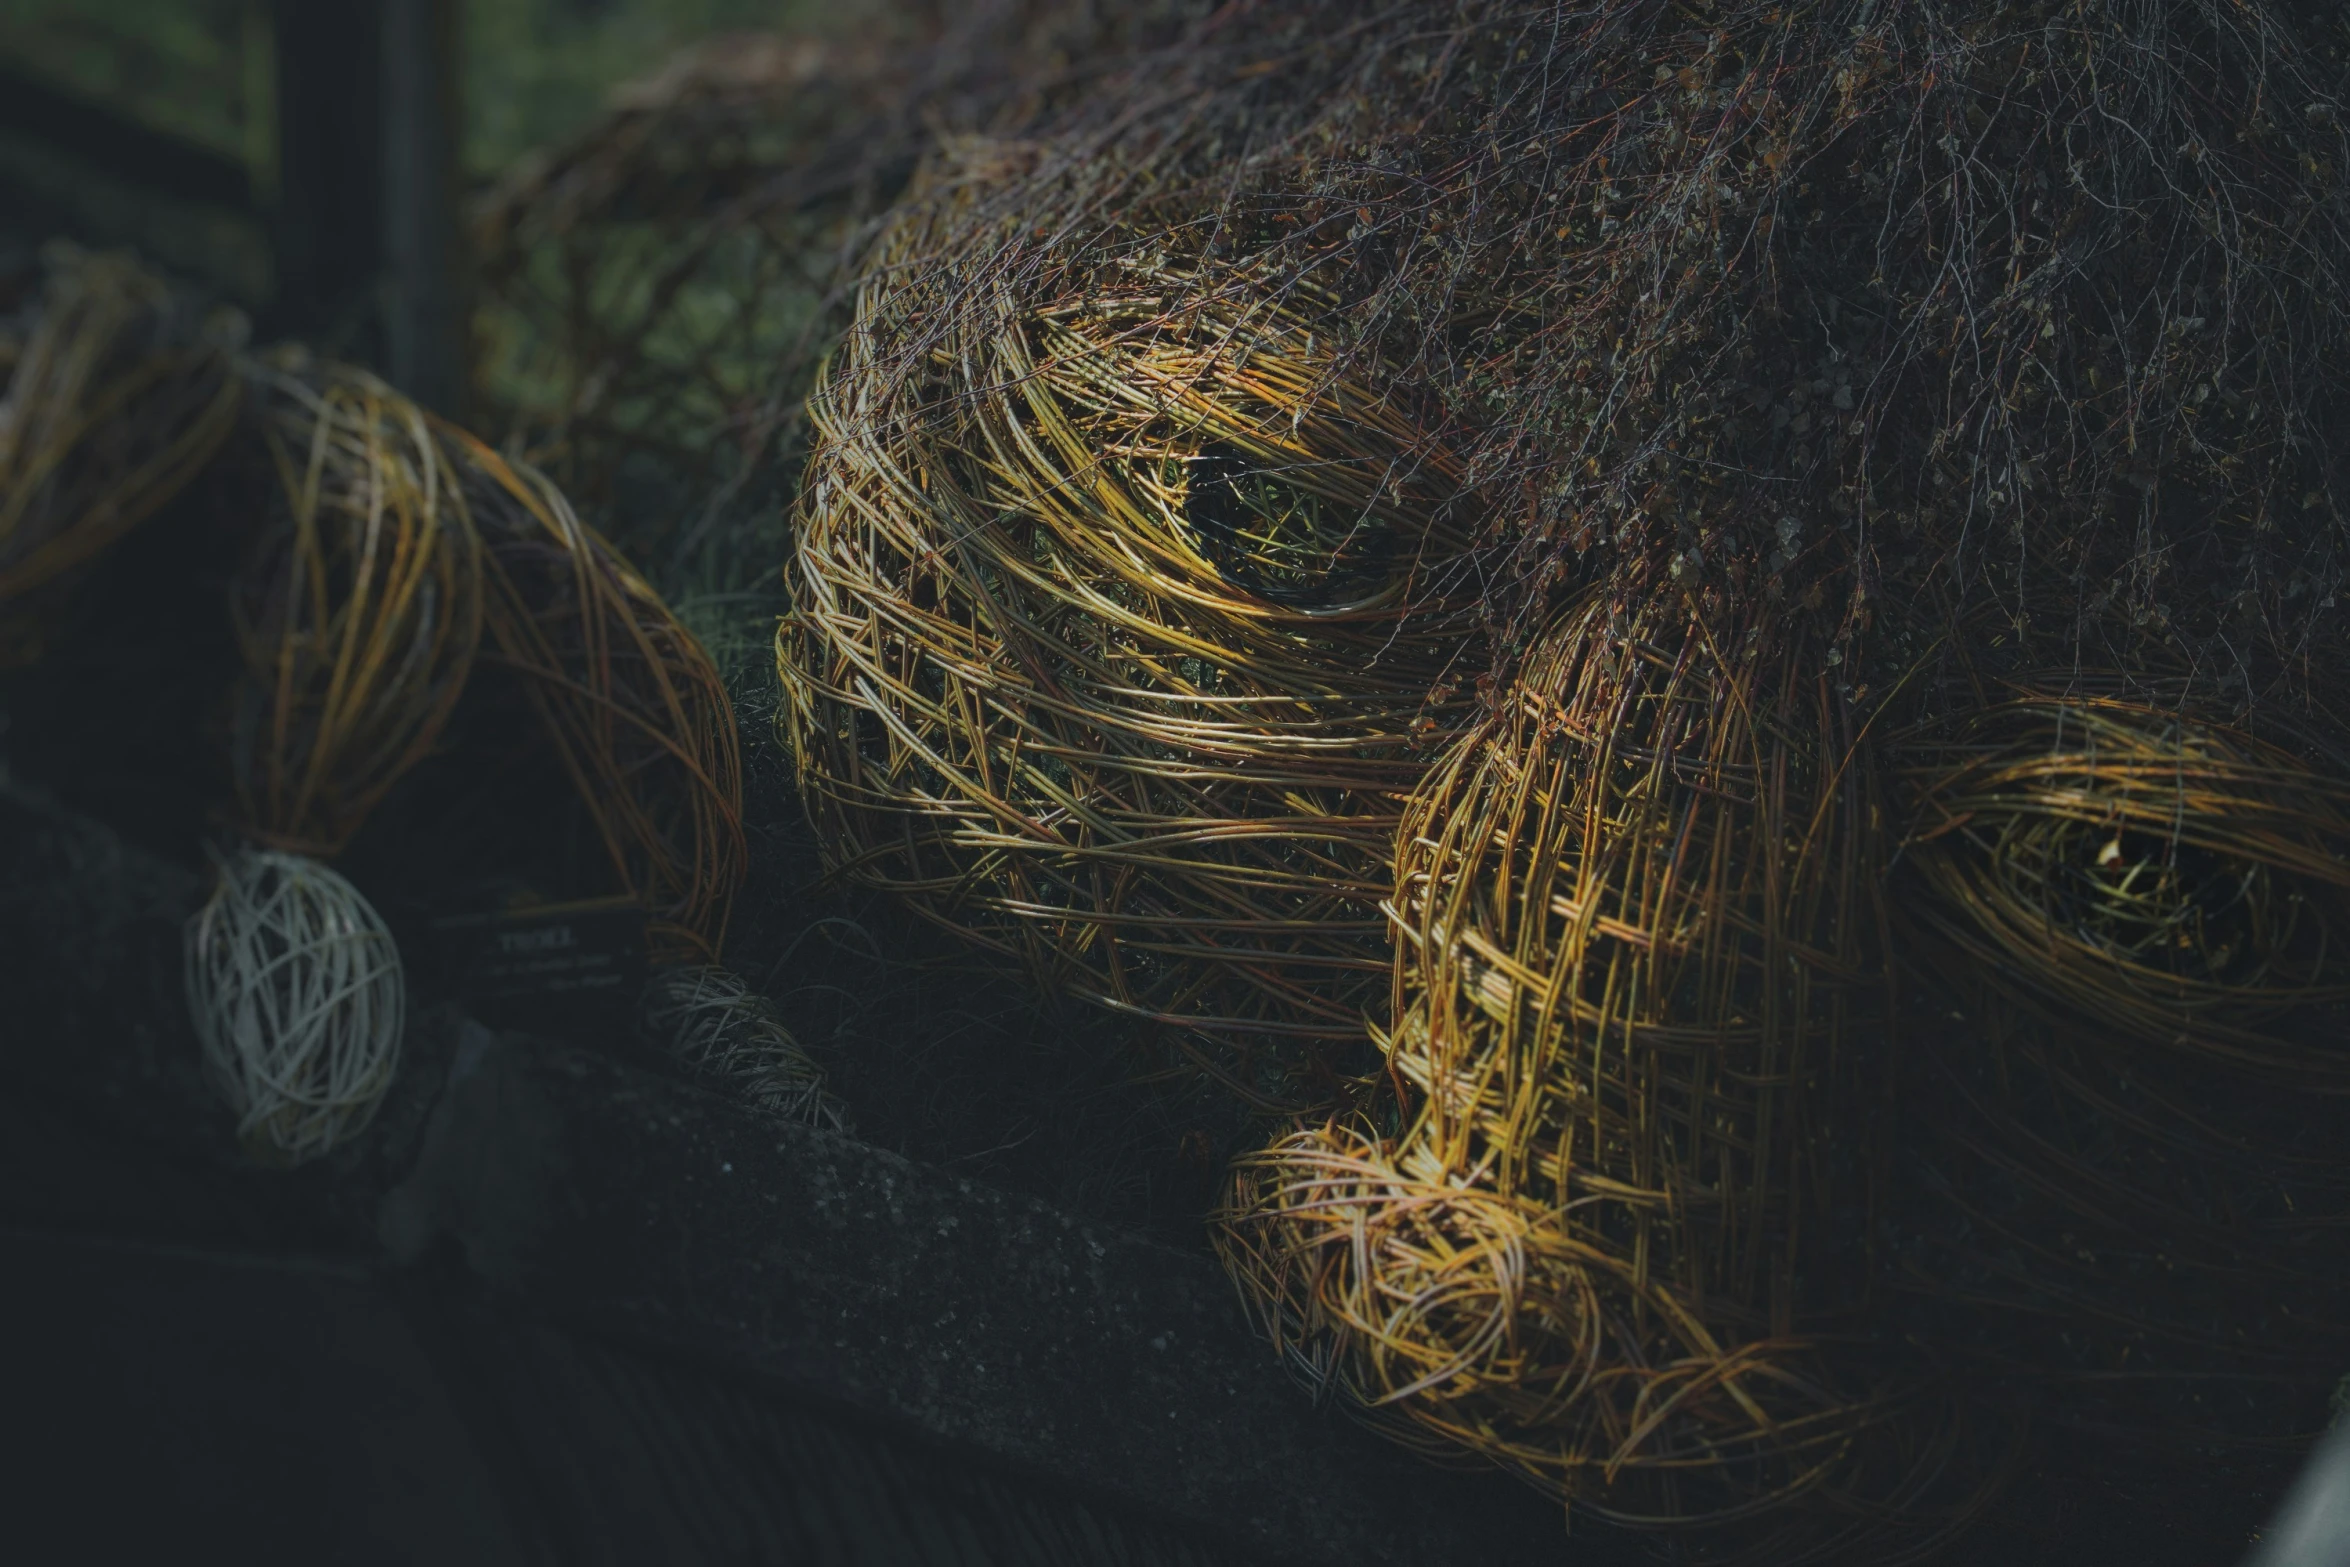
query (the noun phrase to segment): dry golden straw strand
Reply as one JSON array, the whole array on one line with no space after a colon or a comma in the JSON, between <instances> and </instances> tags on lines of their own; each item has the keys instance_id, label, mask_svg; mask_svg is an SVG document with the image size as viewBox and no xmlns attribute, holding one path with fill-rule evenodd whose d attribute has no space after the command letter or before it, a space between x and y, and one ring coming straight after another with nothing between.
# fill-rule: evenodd
<instances>
[{"instance_id":1,"label":"dry golden straw strand","mask_svg":"<svg viewBox=\"0 0 2350 1567\"><path fill-rule=\"evenodd\" d=\"M622 886L649 909L651 953L660 961L713 962L722 949L728 914L746 869L738 737L730 699L706 652L607 541L580 521L559 489L529 465L508 460L470 436L443 424L442 430L485 545L487 660L517 675L595 826Z\"/></svg>"},{"instance_id":2,"label":"dry golden straw strand","mask_svg":"<svg viewBox=\"0 0 2350 1567\"><path fill-rule=\"evenodd\" d=\"M2205 1056L2289 1085L2350 1093L2350 1062L2332 1042L2280 1037L2276 1025L2295 1011L2350 999L2350 786L2249 735L2191 715L2124 701L2027 695L1979 712L1952 731L1920 741L1904 763L1917 800L1907 858L1932 890L1919 915L1984 972L2113 1033Z\"/></svg>"},{"instance_id":3,"label":"dry golden straw strand","mask_svg":"<svg viewBox=\"0 0 2350 1567\"><path fill-rule=\"evenodd\" d=\"M63 245L51 247L41 303L14 363L0 407L0 663L36 658L43 634L36 602L167 503L208 463L235 425L241 390L229 362L241 324L229 313L199 324L166 284L123 255L85 253Z\"/></svg>"},{"instance_id":4,"label":"dry golden straw strand","mask_svg":"<svg viewBox=\"0 0 2350 1567\"><path fill-rule=\"evenodd\" d=\"M186 995L208 1072L238 1119L238 1133L248 1146L291 1164L315 1158L357 1135L372 1119L400 1064L405 995L402 965L392 937L369 902L345 879L315 860L276 851L245 848L216 859L218 881L212 896L189 924L184 945Z\"/></svg>"},{"instance_id":5,"label":"dry golden straw strand","mask_svg":"<svg viewBox=\"0 0 2350 1567\"><path fill-rule=\"evenodd\" d=\"M1387 967L1379 915L1396 815L1458 709L1439 688L1458 674L1472 614L1455 581L1466 542L1446 519L1457 476L1445 448L1375 358L1338 359L1304 290L1279 303L1252 277L1134 257L1063 293L983 279L951 309L922 284L923 233L913 224L866 283L857 324L810 409L817 437L795 523L795 612L777 639L785 728L829 867L852 880L903 895L931 920L1025 965L1048 987L1162 1025L1197 1062L1249 1099L1281 1101L1361 1038L1361 1016Z\"/></svg>"},{"instance_id":6,"label":"dry golden straw strand","mask_svg":"<svg viewBox=\"0 0 2350 1567\"><path fill-rule=\"evenodd\" d=\"M714 965L694 965L662 971L647 984L639 1008L645 1032L689 1073L761 1112L802 1124L843 1132L848 1124L842 1104L826 1089L824 1072L775 1013L771 1002L751 990L739 975Z\"/></svg>"},{"instance_id":7,"label":"dry golden straw strand","mask_svg":"<svg viewBox=\"0 0 2350 1567\"><path fill-rule=\"evenodd\" d=\"M1464 737L1410 803L1398 842L1394 1026L1384 1045L1406 1109L1395 1138L1341 1125L1305 1128L1238 1162L1218 1242L1258 1320L1293 1364L1423 1448L1486 1459L1592 1511L1638 1527L1683 1529L1772 1515L1756 1559L1797 1561L1862 1547L1892 1561L1950 1523L1965 1498L1954 1423L1923 1368L1868 1343L1867 1224L1878 1194L1886 1071L1876 869L1866 849L1873 787L1847 713L1822 679L1821 649L1796 628L1697 612L1674 597L1633 611L1592 599L1537 643L1505 708Z\"/></svg>"},{"instance_id":8,"label":"dry golden straw strand","mask_svg":"<svg viewBox=\"0 0 2350 1567\"><path fill-rule=\"evenodd\" d=\"M285 358L246 365L276 494L259 546L241 576L233 607L245 669L231 713L231 752L241 827L264 843L321 856L336 854L392 785L435 745L470 675L482 627L482 550L462 490L423 410L364 371Z\"/></svg>"}]
</instances>

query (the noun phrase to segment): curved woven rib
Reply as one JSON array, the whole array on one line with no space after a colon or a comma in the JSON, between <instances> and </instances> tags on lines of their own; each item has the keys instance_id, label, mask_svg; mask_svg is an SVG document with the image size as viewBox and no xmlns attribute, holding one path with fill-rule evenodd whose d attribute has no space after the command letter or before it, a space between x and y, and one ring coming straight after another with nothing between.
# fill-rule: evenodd
<instances>
[{"instance_id":1,"label":"curved woven rib","mask_svg":"<svg viewBox=\"0 0 2350 1567\"><path fill-rule=\"evenodd\" d=\"M506 459L461 430L438 424L484 544L488 661L516 672L593 821L623 886L652 912L655 960L715 962L722 948L728 914L745 872L739 746L730 699L706 652L676 621L658 595L601 536L580 521L561 492L533 468Z\"/></svg>"},{"instance_id":2,"label":"curved woven rib","mask_svg":"<svg viewBox=\"0 0 2350 1567\"><path fill-rule=\"evenodd\" d=\"M433 749L470 676L482 625L482 550L453 470L420 408L362 370L281 360L246 364L276 488L270 520L240 580L233 608L245 670L232 707L231 752L241 824L255 839L322 858L337 853L393 784Z\"/></svg>"},{"instance_id":3,"label":"curved woven rib","mask_svg":"<svg viewBox=\"0 0 2350 1567\"><path fill-rule=\"evenodd\" d=\"M1439 692L1470 638L1468 611L1445 578L1466 547L1443 517L1454 475L1440 443L1413 418L1376 363L1341 361L1296 308L1271 301L1253 279L1133 258L1069 292L991 284L947 302L908 271L936 241L913 225L867 286L856 327L810 413L819 435L796 524L797 611L777 641L789 742L832 869L910 898L923 913L1086 1001L1172 1026L1192 1058L1247 1098L1281 1100L1360 1038L1360 1015L1386 965L1378 914L1396 811L1456 711Z\"/></svg>"}]
</instances>

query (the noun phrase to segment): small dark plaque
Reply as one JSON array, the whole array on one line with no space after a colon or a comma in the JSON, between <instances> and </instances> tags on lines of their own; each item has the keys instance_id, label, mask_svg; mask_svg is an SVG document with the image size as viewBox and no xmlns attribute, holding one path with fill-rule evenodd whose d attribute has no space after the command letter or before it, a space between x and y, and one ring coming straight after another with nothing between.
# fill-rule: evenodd
<instances>
[{"instance_id":1,"label":"small dark plaque","mask_svg":"<svg viewBox=\"0 0 2350 1567\"><path fill-rule=\"evenodd\" d=\"M634 899L622 897L553 904L527 905L486 913L446 917L433 922L448 980L460 994L473 1001L587 1001L608 998L632 1006L645 974L645 911Z\"/></svg>"}]
</instances>

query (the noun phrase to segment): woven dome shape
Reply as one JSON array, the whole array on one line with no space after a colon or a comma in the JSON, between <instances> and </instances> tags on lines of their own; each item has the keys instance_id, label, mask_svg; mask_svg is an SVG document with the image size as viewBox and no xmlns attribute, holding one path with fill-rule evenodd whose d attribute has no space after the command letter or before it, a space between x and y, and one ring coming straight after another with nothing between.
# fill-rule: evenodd
<instances>
[{"instance_id":1,"label":"woven dome shape","mask_svg":"<svg viewBox=\"0 0 2350 1567\"><path fill-rule=\"evenodd\" d=\"M796 524L796 611L777 642L787 725L804 796L834 871L907 896L928 917L1029 967L1046 985L1133 1016L1172 1025L1190 1055L1246 1097L1275 1101L1362 1034L1361 1016L1388 967L1379 914L1396 816L1457 710L1446 690L1472 640L1471 602L1458 583L1468 544L1447 515L1457 475L1444 445L1375 357L1343 355L1316 318L1331 302L1299 289L1277 299L1246 272L1187 264L1113 234L1119 258L1081 276L987 279L965 292L920 264L940 238L913 222L869 275L855 327L810 412L818 436Z\"/></svg>"},{"instance_id":2,"label":"woven dome shape","mask_svg":"<svg viewBox=\"0 0 2350 1567\"><path fill-rule=\"evenodd\" d=\"M358 1135L371 1121L398 1070L403 1046L406 990L399 950L380 916L352 883L317 861L276 851L243 849L216 859L217 880L212 895L188 923L183 940L184 986L205 1069L238 1119L237 1136L255 1154L292 1164L315 1158Z\"/></svg>"},{"instance_id":3,"label":"woven dome shape","mask_svg":"<svg viewBox=\"0 0 2350 1567\"><path fill-rule=\"evenodd\" d=\"M1239 1161L1219 1243L1262 1324L1300 1365L1421 1445L1485 1458L1593 1511L1639 1526L1689 1528L1819 1503L1749 1538L1760 1560L1796 1560L1867 1537L1889 1560L1954 1519L1941 1485L1959 1433L1924 1368L1866 1341L1866 1225L1880 1185L1887 1060L1870 771L1802 624L1702 611L1671 592L1642 607L1591 598L1537 644L1507 705L1462 740L1414 799L1402 825L1393 910L1399 941L1388 1063L1407 1101L1400 1137L1315 1127Z\"/></svg>"}]
</instances>

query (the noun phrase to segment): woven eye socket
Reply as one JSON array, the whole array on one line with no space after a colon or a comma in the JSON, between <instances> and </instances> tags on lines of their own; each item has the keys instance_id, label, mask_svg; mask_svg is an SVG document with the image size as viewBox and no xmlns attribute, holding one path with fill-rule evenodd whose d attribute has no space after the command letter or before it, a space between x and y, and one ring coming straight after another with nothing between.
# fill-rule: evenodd
<instances>
[{"instance_id":1,"label":"woven eye socket","mask_svg":"<svg viewBox=\"0 0 2350 1567\"><path fill-rule=\"evenodd\" d=\"M1183 515L1201 551L1227 583L1275 603L1305 608L1330 608L1372 595L1391 575L1397 550L1396 530L1384 516L1330 499L1301 483L1314 465L1296 460L1270 462L1223 441L1209 441L1184 467Z\"/></svg>"},{"instance_id":2,"label":"woven eye socket","mask_svg":"<svg viewBox=\"0 0 2350 1567\"><path fill-rule=\"evenodd\" d=\"M2119 701L2063 701L2032 697L1995 708L1911 756L1915 811L1908 854L1932 890L1926 918L1953 943L1980 982L2023 989L2139 1038L2198 1041L2224 1054L2285 1064L2286 1047L2263 1043L2282 1012L2350 995L2350 863L2350 792L2277 749L2229 728Z\"/></svg>"},{"instance_id":3,"label":"woven eye socket","mask_svg":"<svg viewBox=\"0 0 2350 1567\"><path fill-rule=\"evenodd\" d=\"M2258 984L2275 977L2307 983L2312 974L2293 975L2314 955L2297 942L2306 900L2298 891L2280 892L2273 867L2213 852L2158 831L2065 818L2018 815L2003 820L1990 856L2003 889L2020 904L2041 907L2052 926L2116 962L2200 984Z\"/></svg>"},{"instance_id":4,"label":"woven eye socket","mask_svg":"<svg viewBox=\"0 0 2350 1567\"><path fill-rule=\"evenodd\" d=\"M1466 708L1457 690L1480 633L1445 426L1369 351L1340 357L1313 312L1235 275L1136 264L1079 297L935 296L936 276L909 264L875 287L809 413L817 434L795 522L796 612L777 644L790 744L829 865L1026 968L1046 987L1161 1026L1194 1063L1242 1097L1270 1104L1318 1103L1365 1063L1362 1020L1390 966L1378 902L1387 890L1397 814Z\"/></svg>"}]
</instances>

